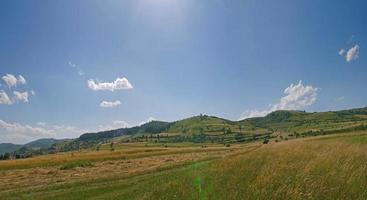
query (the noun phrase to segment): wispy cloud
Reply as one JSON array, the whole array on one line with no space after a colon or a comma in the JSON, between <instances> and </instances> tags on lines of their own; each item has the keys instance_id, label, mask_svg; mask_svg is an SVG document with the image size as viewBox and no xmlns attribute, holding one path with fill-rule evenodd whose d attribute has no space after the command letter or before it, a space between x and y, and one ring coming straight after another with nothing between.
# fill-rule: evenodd
<instances>
[{"instance_id":1,"label":"wispy cloud","mask_svg":"<svg viewBox=\"0 0 367 200\"><path fill-rule=\"evenodd\" d=\"M284 92L285 96L282 97L279 102L275 104L270 106L268 109L260 110L254 109L256 110L248 110L242 113L239 119L241 120L243 119L255 117L259 117L264 116L271 112L278 110L298 110L303 109L315 103L317 99L317 93L318 89L312 86L308 85L303 85L301 80L298 84L292 84L285 89Z\"/></svg>"},{"instance_id":2,"label":"wispy cloud","mask_svg":"<svg viewBox=\"0 0 367 200\"><path fill-rule=\"evenodd\" d=\"M95 81L92 79L91 79L87 81L88 87L92 90L96 91L101 90L107 90L111 91L127 89L132 89L133 87L132 85L127 78L123 77L124 78L117 78L115 81L111 82L103 82Z\"/></svg>"},{"instance_id":3,"label":"wispy cloud","mask_svg":"<svg viewBox=\"0 0 367 200\"><path fill-rule=\"evenodd\" d=\"M83 70L77 65L76 64L71 62L70 60L68 63L69 66L75 69L76 69L77 72L79 76L83 76L85 74Z\"/></svg>"},{"instance_id":4,"label":"wispy cloud","mask_svg":"<svg viewBox=\"0 0 367 200\"><path fill-rule=\"evenodd\" d=\"M342 96L335 98L335 101L340 101L338 102L343 101L345 100L345 97L343 96Z\"/></svg>"},{"instance_id":5,"label":"wispy cloud","mask_svg":"<svg viewBox=\"0 0 367 200\"><path fill-rule=\"evenodd\" d=\"M118 100L114 101L103 101L100 103L100 107L106 108L110 108L115 107L120 105L122 103Z\"/></svg>"}]
</instances>

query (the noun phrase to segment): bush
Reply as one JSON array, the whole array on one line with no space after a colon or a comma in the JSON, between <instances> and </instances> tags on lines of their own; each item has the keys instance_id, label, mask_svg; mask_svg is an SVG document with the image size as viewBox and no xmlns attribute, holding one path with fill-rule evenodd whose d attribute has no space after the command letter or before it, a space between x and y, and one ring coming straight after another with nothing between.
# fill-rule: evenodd
<instances>
[{"instance_id":1,"label":"bush","mask_svg":"<svg viewBox=\"0 0 367 200\"><path fill-rule=\"evenodd\" d=\"M78 167L90 167L94 165L90 162L88 161L84 161L80 160L78 161L74 161L66 163L60 167L60 170L65 170L72 169Z\"/></svg>"}]
</instances>

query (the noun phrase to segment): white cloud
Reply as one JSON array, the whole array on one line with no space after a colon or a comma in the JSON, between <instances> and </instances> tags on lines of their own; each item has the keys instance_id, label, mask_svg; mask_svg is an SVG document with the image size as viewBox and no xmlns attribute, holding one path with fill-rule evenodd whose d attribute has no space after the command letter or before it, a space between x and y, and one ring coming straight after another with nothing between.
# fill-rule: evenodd
<instances>
[{"instance_id":1,"label":"white cloud","mask_svg":"<svg viewBox=\"0 0 367 200\"><path fill-rule=\"evenodd\" d=\"M266 115L271 112L278 110L300 110L305 108L315 103L317 99L317 93L318 89L312 86L305 85L304 86L300 80L299 83L294 85L295 84L292 84L284 90L284 92L285 96L282 97L279 102L275 104L270 106L268 109L262 110L249 110L242 113L239 119L241 120L242 119L254 117L261 117Z\"/></svg>"},{"instance_id":2,"label":"white cloud","mask_svg":"<svg viewBox=\"0 0 367 200\"><path fill-rule=\"evenodd\" d=\"M343 56L345 52L345 49L340 49L338 54L341 56Z\"/></svg>"},{"instance_id":3,"label":"white cloud","mask_svg":"<svg viewBox=\"0 0 367 200\"><path fill-rule=\"evenodd\" d=\"M355 60L359 58L359 45L356 45L354 46L347 51L346 56L346 61L349 62L353 60Z\"/></svg>"},{"instance_id":4,"label":"white cloud","mask_svg":"<svg viewBox=\"0 0 367 200\"><path fill-rule=\"evenodd\" d=\"M122 103L118 100L116 101L103 101L100 103L100 107L106 108L110 108L115 107L121 104Z\"/></svg>"},{"instance_id":5,"label":"white cloud","mask_svg":"<svg viewBox=\"0 0 367 200\"><path fill-rule=\"evenodd\" d=\"M139 123L139 126L150 122L152 121L156 121L157 119L153 117L149 117L148 119Z\"/></svg>"},{"instance_id":6,"label":"white cloud","mask_svg":"<svg viewBox=\"0 0 367 200\"><path fill-rule=\"evenodd\" d=\"M13 93L16 100L19 101L26 103L29 102L28 99L28 92L22 92L14 91Z\"/></svg>"},{"instance_id":7,"label":"white cloud","mask_svg":"<svg viewBox=\"0 0 367 200\"><path fill-rule=\"evenodd\" d=\"M26 84L26 80L25 79L22 75L18 75L18 78L12 74L7 74L2 77L2 78L5 83L10 87L16 86L18 84L24 84L22 85Z\"/></svg>"},{"instance_id":8,"label":"white cloud","mask_svg":"<svg viewBox=\"0 0 367 200\"><path fill-rule=\"evenodd\" d=\"M7 122L0 119L0 143L4 143L9 142L19 144L23 144L37 139L44 138L54 138L58 139L67 138L75 138L79 136L84 133L89 132L89 130L79 128L74 126L56 125L52 125L48 126L46 122L39 122L35 125L31 125L18 123L14 122Z\"/></svg>"},{"instance_id":9,"label":"white cloud","mask_svg":"<svg viewBox=\"0 0 367 200\"><path fill-rule=\"evenodd\" d=\"M12 102L5 91L1 90L0 91L0 104L8 104L8 105L12 104Z\"/></svg>"},{"instance_id":10,"label":"white cloud","mask_svg":"<svg viewBox=\"0 0 367 200\"><path fill-rule=\"evenodd\" d=\"M112 130L121 128L125 128L130 127L129 123L125 122L127 121L118 120L114 120L112 124L104 125L99 125L98 127L100 132L101 131Z\"/></svg>"},{"instance_id":11,"label":"white cloud","mask_svg":"<svg viewBox=\"0 0 367 200\"><path fill-rule=\"evenodd\" d=\"M126 89L132 89L133 87L129 81L124 77L122 78L117 78L115 81L111 82L103 82L95 81L92 79L91 79L87 81L88 85L89 88L95 91L102 90L107 90L112 91Z\"/></svg>"},{"instance_id":12,"label":"white cloud","mask_svg":"<svg viewBox=\"0 0 367 200\"><path fill-rule=\"evenodd\" d=\"M238 119L240 120L248 118L261 117L265 116L271 112L269 108L269 110L259 110L253 109L255 110L247 110L241 114L240 118Z\"/></svg>"},{"instance_id":13,"label":"white cloud","mask_svg":"<svg viewBox=\"0 0 367 200\"><path fill-rule=\"evenodd\" d=\"M14 75L10 74L7 74L2 77L2 78L5 83L10 87L15 86L17 83L17 79Z\"/></svg>"},{"instance_id":14,"label":"white cloud","mask_svg":"<svg viewBox=\"0 0 367 200\"><path fill-rule=\"evenodd\" d=\"M65 125L51 125L49 129L56 133L56 138L75 138L80 136L81 134L89 132L89 130L87 129L83 129L75 126Z\"/></svg>"},{"instance_id":15,"label":"white cloud","mask_svg":"<svg viewBox=\"0 0 367 200\"><path fill-rule=\"evenodd\" d=\"M19 83L24 85L25 83L26 85L26 81L25 78L21 75L19 75L18 78L18 80L17 80Z\"/></svg>"}]
</instances>

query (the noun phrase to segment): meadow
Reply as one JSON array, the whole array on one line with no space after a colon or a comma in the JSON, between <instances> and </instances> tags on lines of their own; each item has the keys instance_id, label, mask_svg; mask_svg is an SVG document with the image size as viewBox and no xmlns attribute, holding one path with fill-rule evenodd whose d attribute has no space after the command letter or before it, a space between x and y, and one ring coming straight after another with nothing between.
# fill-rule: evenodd
<instances>
[{"instance_id":1,"label":"meadow","mask_svg":"<svg viewBox=\"0 0 367 200\"><path fill-rule=\"evenodd\" d=\"M135 143L125 144L115 144L115 150L111 151L108 146L102 146L99 151L88 150L41 156L27 159L0 161L0 199L367 199L367 131L341 134L303 138L277 142L273 139L267 144L256 142L244 144L235 144L228 147L217 144L200 145L187 143L181 144L164 144L168 147L158 144Z\"/></svg>"}]
</instances>

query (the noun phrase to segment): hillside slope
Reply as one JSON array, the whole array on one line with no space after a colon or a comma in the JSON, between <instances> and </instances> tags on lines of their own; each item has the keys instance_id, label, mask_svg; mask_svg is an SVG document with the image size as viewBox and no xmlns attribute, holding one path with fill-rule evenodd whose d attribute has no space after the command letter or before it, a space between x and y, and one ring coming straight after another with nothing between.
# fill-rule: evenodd
<instances>
[{"instance_id":1,"label":"hillside slope","mask_svg":"<svg viewBox=\"0 0 367 200\"><path fill-rule=\"evenodd\" d=\"M57 151L65 151L83 148L94 147L99 144L118 141L125 142L189 142L200 143L204 142L221 143L230 143L251 141L261 139L281 136L286 138L297 137L302 137L310 135L318 135L367 129L367 108L354 109L338 111L308 113L303 111L276 111L271 113L264 117L252 118L239 121L233 121L212 116L202 115L192 117L185 119L172 122L153 121L142 125L130 128L124 128L94 133L87 133L82 135L78 138L71 141L56 144L52 147Z\"/></svg>"}]
</instances>

